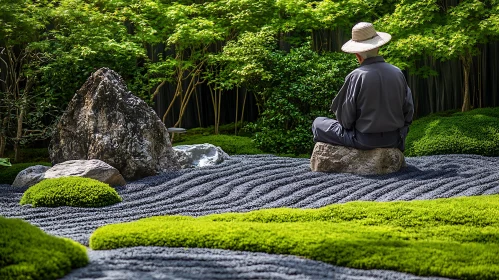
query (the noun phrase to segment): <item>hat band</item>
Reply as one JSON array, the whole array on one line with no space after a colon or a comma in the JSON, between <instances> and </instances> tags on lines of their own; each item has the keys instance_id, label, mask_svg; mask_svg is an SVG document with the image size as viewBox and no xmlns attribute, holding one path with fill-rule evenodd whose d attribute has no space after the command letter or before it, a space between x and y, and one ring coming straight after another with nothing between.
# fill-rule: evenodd
<instances>
[{"instance_id":1,"label":"hat band","mask_svg":"<svg viewBox=\"0 0 499 280\"><path fill-rule=\"evenodd\" d=\"M361 40L356 40L352 39L352 41L359 42L360 42L372 39L377 36L378 36L377 32L375 35L369 38Z\"/></svg>"}]
</instances>

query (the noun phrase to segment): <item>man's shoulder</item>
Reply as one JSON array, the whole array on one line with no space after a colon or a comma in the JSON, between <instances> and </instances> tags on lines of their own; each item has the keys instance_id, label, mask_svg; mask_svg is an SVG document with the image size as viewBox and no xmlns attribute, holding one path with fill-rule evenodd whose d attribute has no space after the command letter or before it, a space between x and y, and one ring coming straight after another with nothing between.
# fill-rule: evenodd
<instances>
[{"instance_id":1,"label":"man's shoulder","mask_svg":"<svg viewBox=\"0 0 499 280\"><path fill-rule=\"evenodd\" d=\"M352 71L350 74L363 76L361 75L367 75L372 72L380 72L378 71L386 72L390 74L399 74L403 75L403 73L401 69L396 66L384 61L383 62L373 63L374 64L364 65L360 66Z\"/></svg>"}]
</instances>

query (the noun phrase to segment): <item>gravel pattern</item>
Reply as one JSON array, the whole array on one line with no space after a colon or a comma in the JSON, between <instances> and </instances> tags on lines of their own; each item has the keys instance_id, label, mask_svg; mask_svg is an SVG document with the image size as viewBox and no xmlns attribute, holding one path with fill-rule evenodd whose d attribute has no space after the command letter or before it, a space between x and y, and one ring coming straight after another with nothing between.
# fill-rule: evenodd
<instances>
[{"instance_id":1,"label":"gravel pattern","mask_svg":"<svg viewBox=\"0 0 499 280\"><path fill-rule=\"evenodd\" d=\"M157 215L178 214L196 216L228 212L245 212L258 209L279 207L316 208L331 204L359 200L378 201L411 200L491 194L499 194L499 158L470 155L450 155L407 158L408 167L399 172L381 176L362 176L346 174L333 174L310 172L308 159L298 159L260 155L256 156L234 156L217 166L186 170L150 177L130 183L117 189L123 199L122 203L97 209L67 207L49 208L34 208L18 205L24 189L15 189L8 185L0 185L0 216L24 219L53 235L68 237L88 246L88 237L97 227L108 224L129 221ZM213 279L331 279L333 274L335 279L424 279L405 274L387 271L364 271L337 267L296 257L202 249L148 248L130 248L110 251L90 251L91 263L88 267L75 271L67 279L196 279L200 278Z\"/></svg>"}]
</instances>

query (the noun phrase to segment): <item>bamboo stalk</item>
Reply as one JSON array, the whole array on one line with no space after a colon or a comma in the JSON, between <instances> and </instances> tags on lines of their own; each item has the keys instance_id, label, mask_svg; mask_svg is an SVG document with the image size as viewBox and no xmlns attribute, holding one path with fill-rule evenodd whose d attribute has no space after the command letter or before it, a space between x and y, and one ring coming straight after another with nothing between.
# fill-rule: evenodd
<instances>
[{"instance_id":1,"label":"bamboo stalk","mask_svg":"<svg viewBox=\"0 0 499 280\"><path fill-rule=\"evenodd\" d=\"M218 104L217 122L216 127L216 133L218 136L219 132L220 115L221 104L221 100L222 90L220 89L219 88Z\"/></svg>"},{"instance_id":2,"label":"bamboo stalk","mask_svg":"<svg viewBox=\"0 0 499 280\"><path fill-rule=\"evenodd\" d=\"M237 135L237 129L238 113L239 96L239 87L237 87L236 90L236 104L235 121L235 135Z\"/></svg>"}]
</instances>

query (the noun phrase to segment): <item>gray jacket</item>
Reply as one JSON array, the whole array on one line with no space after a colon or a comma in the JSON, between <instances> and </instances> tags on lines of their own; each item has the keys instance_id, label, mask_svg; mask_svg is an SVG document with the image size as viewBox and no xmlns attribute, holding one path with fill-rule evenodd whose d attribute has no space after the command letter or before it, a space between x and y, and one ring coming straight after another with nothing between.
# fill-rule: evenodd
<instances>
[{"instance_id":1,"label":"gray jacket","mask_svg":"<svg viewBox=\"0 0 499 280\"><path fill-rule=\"evenodd\" d=\"M347 130L355 130L364 134L396 131L401 128L408 127L412 122L413 118L414 108L411 91L408 86L402 71L398 68L384 61L383 57L379 56L365 59L360 67L351 72L346 78L344 84L333 101L330 109L336 116L337 121Z\"/></svg>"}]
</instances>

